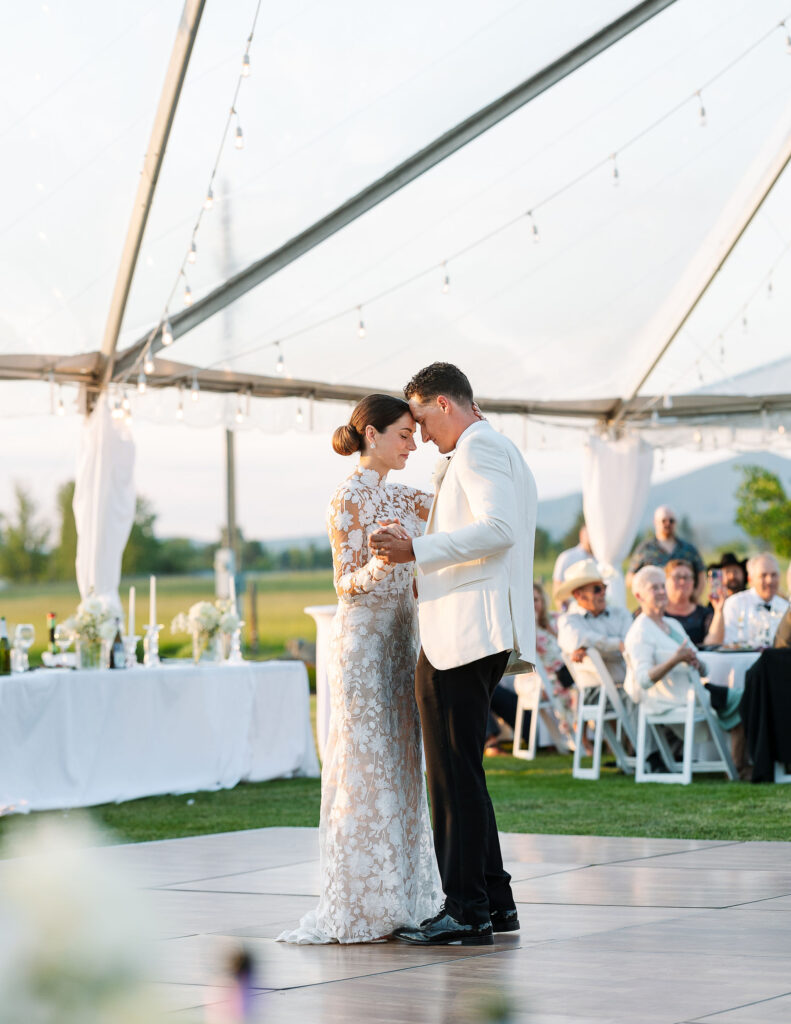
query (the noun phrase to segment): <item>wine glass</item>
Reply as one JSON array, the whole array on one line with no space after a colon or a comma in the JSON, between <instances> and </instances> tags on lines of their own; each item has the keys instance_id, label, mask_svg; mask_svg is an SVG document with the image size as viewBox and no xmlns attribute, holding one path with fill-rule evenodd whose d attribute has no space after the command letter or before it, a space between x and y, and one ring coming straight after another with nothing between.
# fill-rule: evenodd
<instances>
[{"instance_id":1,"label":"wine glass","mask_svg":"<svg viewBox=\"0 0 791 1024\"><path fill-rule=\"evenodd\" d=\"M15 630L14 639L15 645L20 653L19 658L18 665L19 671L26 671L29 667L28 651L34 642L35 638L35 630L33 624L17 624Z\"/></svg>"},{"instance_id":2,"label":"wine glass","mask_svg":"<svg viewBox=\"0 0 791 1024\"><path fill-rule=\"evenodd\" d=\"M55 642L59 649L58 662L60 665L66 664L65 657L67 651L74 639L74 634L72 629L64 622L60 622L56 624L54 635Z\"/></svg>"}]
</instances>

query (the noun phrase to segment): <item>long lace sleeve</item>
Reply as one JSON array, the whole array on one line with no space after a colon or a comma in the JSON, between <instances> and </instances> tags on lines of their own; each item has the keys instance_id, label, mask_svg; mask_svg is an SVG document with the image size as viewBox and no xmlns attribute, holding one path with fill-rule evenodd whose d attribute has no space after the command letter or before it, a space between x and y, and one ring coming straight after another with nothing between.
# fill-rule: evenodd
<instances>
[{"instance_id":1,"label":"long lace sleeve","mask_svg":"<svg viewBox=\"0 0 791 1024\"><path fill-rule=\"evenodd\" d=\"M337 494L333 500L328 513L328 529L333 556L334 578L336 593L341 597L370 593L376 586L392 572L395 566L375 557L364 563L363 559L368 547L360 519L360 508L354 492L346 490Z\"/></svg>"},{"instance_id":2,"label":"long lace sleeve","mask_svg":"<svg viewBox=\"0 0 791 1024\"><path fill-rule=\"evenodd\" d=\"M434 494L415 489L411 492L414 503L414 507L415 515L423 522L427 521L434 498Z\"/></svg>"}]
</instances>

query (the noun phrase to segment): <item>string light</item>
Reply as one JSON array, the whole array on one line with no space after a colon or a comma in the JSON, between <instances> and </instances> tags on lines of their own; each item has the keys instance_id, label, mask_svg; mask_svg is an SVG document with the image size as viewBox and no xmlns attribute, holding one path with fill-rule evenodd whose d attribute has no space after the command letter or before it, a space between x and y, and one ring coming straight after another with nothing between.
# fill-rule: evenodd
<instances>
[{"instance_id":1,"label":"string light","mask_svg":"<svg viewBox=\"0 0 791 1024\"><path fill-rule=\"evenodd\" d=\"M450 290L450 284L449 275L447 270L447 266L444 260L442 264L443 275L442 294L448 294Z\"/></svg>"},{"instance_id":2,"label":"string light","mask_svg":"<svg viewBox=\"0 0 791 1024\"><path fill-rule=\"evenodd\" d=\"M250 64L250 60L249 53L245 53L242 60L242 68L241 73L242 77L246 78L250 76L251 71Z\"/></svg>"},{"instance_id":3,"label":"string light","mask_svg":"<svg viewBox=\"0 0 791 1024\"><path fill-rule=\"evenodd\" d=\"M619 171L617 163L617 156L614 152L611 157L612 165L612 176L613 186L617 187L619 183Z\"/></svg>"},{"instance_id":4,"label":"string light","mask_svg":"<svg viewBox=\"0 0 791 1024\"><path fill-rule=\"evenodd\" d=\"M199 398L199 393L200 389L197 375L196 371L193 376L191 387L191 398L193 402L197 402Z\"/></svg>"},{"instance_id":5,"label":"string light","mask_svg":"<svg viewBox=\"0 0 791 1024\"><path fill-rule=\"evenodd\" d=\"M155 369L155 364L153 358L151 354L150 349L148 349L144 360L143 367L144 373L147 375L152 375Z\"/></svg>"},{"instance_id":6,"label":"string light","mask_svg":"<svg viewBox=\"0 0 791 1024\"><path fill-rule=\"evenodd\" d=\"M145 394L147 389L147 385L145 373L141 370L138 376L137 389L139 394L141 395Z\"/></svg>"},{"instance_id":7,"label":"string light","mask_svg":"<svg viewBox=\"0 0 791 1024\"><path fill-rule=\"evenodd\" d=\"M131 409L131 402L127 392L124 388L123 395L121 406L123 411L128 413Z\"/></svg>"},{"instance_id":8,"label":"string light","mask_svg":"<svg viewBox=\"0 0 791 1024\"><path fill-rule=\"evenodd\" d=\"M703 439L702 434L699 430L696 430L693 435L693 439L695 443L700 445Z\"/></svg>"},{"instance_id":9,"label":"string light","mask_svg":"<svg viewBox=\"0 0 791 1024\"><path fill-rule=\"evenodd\" d=\"M780 436L784 435L786 431L784 424L780 423L778 426L777 431Z\"/></svg>"},{"instance_id":10,"label":"string light","mask_svg":"<svg viewBox=\"0 0 791 1024\"><path fill-rule=\"evenodd\" d=\"M767 283L767 299L771 301L773 294L773 283L771 277L770 277Z\"/></svg>"},{"instance_id":11,"label":"string light","mask_svg":"<svg viewBox=\"0 0 791 1024\"><path fill-rule=\"evenodd\" d=\"M213 187L209 185L206 196L204 200L203 208L207 211L211 210L213 206L214 198Z\"/></svg>"},{"instance_id":12,"label":"string light","mask_svg":"<svg viewBox=\"0 0 791 1024\"><path fill-rule=\"evenodd\" d=\"M304 418L303 415L302 408L298 405L296 412L296 424L302 424Z\"/></svg>"},{"instance_id":13,"label":"string light","mask_svg":"<svg viewBox=\"0 0 791 1024\"><path fill-rule=\"evenodd\" d=\"M742 316L741 321L743 333L747 334L749 328L748 319L745 311Z\"/></svg>"},{"instance_id":14,"label":"string light","mask_svg":"<svg viewBox=\"0 0 791 1024\"><path fill-rule=\"evenodd\" d=\"M237 125L235 131L235 148L240 151L244 146L244 139L242 130L241 126L238 122L238 114L237 117Z\"/></svg>"},{"instance_id":15,"label":"string light","mask_svg":"<svg viewBox=\"0 0 791 1024\"><path fill-rule=\"evenodd\" d=\"M278 353L276 365L276 372L282 376L285 372L285 366L284 359L282 351L280 347L280 343L278 341L277 346Z\"/></svg>"},{"instance_id":16,"label":"string light","mask_svg":"<svg viewBox=\"0 0 791 1024\"><path fill-rule=\"evenodd\" d=\"M183 301L186 308L192 305L193 299L191 289L188 283L186 283L183 295Z\"/></svg>"},{"instance_id":17,"label":"string light","mask_svg":"<svg viewBox=\"0 0 791 1024\"><path fill-rule=\"evenodd\" d=\"M180 421L184 419L183 395L183 391L182 387L178 387L178 402L176 412L176 418Z\"/></svg>"},{"instance_id":18,"label":"string light","mask_svg":"<svg viewBox=\"0 0 791 1024\"><path fill-rule=\"evenodd\" d=\"M707 117L705 108L703 104L701 92L699 89L695 95L697 96L699 103L699 123L700 127L706 127L707 123Z\"/></svg>"},{"instance_id":19,"label":"string light","mask_svg":"<svg viewBox=\"0 0 791 1024\"><path fill-rule=\"evenodd\" d=\"M65 415L65 408L62 397L62 389L60 385L58 387L58 395L56 409L56 415L61 417Z\"/></svg>"},{"instance_id":20,"label":"string light","mask_svg":"<svg viewBox=\"0 0 791 1024\"><path fill-rule=\"evenodd\" d=\"M362 307L358 305L357 309L358 313L358 335L361 339L365 338L366 334L366 330L364 322L362 318Z\"/></svg>"},{"instance_id":21,"label":"string light","mask_svg":"<svg viewBox=\"0 0 791 1024\"><path fill-rule=\"evenodd\" d=\"M113 400L113 405L111 413L111 417L115 420L119 420L123 418L124 414L122 409L117 394Z\"/></svg>"},{"instance_id":22,"label":"string light","mask_svg":"<svg viewBox=\"0 0 791 1024\"><path fill-rule=\"evenodd\" d=\"M191 264L195 264L197 259L197 249L195 240L193 239L191 243L187 258L187 262Z\"/></svg>"},{"instance_id":23,"label":"string light","mask_svg":"<svg viewBox=\"0 0 791 1024\"><path fill-rule=\"evenodd\" d=\"M538 244L540 240L539 230L534 218L532 211L528 211L527 216L531 224L532 238L534 244Z\"/></svg>"},{"instance_id":24,"label":"string light","mask_svg":"<svg viewBox=\"0 0 791 1024\"><path fill-rule=\"evenodd\" d=\"M169 320L165 320L162 326L161 337L163 347L168 347L172 344L174 339L173 337L172 328Z\"/></svg>"},{"instance_id":25,"label":"string light","mask_svg":"<svg viewBox=\"0 0 791 1024\"><path fill-rule=\"evenodd\" d=\"M235 420L237 424L242 424L244 417L242 409L242 398L241 394L237 394L237 404L235 416Z\"/></svg>"}]
</instances>

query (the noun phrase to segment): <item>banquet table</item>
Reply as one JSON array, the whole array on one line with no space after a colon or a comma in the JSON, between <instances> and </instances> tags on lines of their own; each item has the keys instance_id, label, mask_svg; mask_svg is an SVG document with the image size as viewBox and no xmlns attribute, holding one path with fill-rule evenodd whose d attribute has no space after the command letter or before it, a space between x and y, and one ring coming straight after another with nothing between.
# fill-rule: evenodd
<instances>
[{"instance_id":1,"label":"banquet table","mask_svg":"<svg viewBox=\"0 0 791 1024\"><path fill-rule=\"evenodd\" d=\"M308 678L301 661L269 661L234 665L167 662L156 668L82 671L62 669L41 670L0 678L0 812L81 807L151 795L231 788L241 780L261 781L278 777L318 776L319 769L310 721Z\"/></svg>"},{"instance_id":2,"label":"banquet table","mask_svg":"<svg viewBox=\"0 0 791 1024\"><path fill-rule=\"evenodd\" d=\"M760 650L718 650L716 651L702 651L699 656L706 669L705 677L707 682L737 690L743 690L745 685L745 677L748 670L760 656Z\"/></svg>"}]
</instances>

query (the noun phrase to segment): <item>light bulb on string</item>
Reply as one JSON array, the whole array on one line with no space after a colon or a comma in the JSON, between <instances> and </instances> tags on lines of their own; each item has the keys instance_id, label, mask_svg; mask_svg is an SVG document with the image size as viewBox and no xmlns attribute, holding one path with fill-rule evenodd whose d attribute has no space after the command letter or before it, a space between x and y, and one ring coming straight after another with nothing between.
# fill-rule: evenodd
<instances>
[{"instance_id":1,"label":"light bulb on string","mask_svg":"<svg viewBox=\"0 0 791 1024\"><path fill-rule=\"evenodd\" d=\"M178 402L176 412L176 418L180 421L184 419L183 394L183 390L181 386L179 386L178 391Z\"/></svg>"},{"instance_id":2,"label":"light bulb on string","mask_svg":"<svg viewBox=\"0 0 791 1024\"><path fill-rule=\"evenodd\" d=\"M193 378L190 391L191 391L191 398L193 402L197 402L199 398L199 391L200 391L197 373L193 374Z\"/></svg>"},{"instance_id":3,"label":"light bulb on string","mask_svg":"<svg viewBox=\"0 0 791 1024\"><path fill-rule=\"evenodd\" d=\"M781 436L785 435L786 429L784 425L785 424L780 423L777 428L777 433Z\"/></svg>"},{"instance_id":4,"label":"light bulb on string","mask_svg":"<svg viewBox=\"0 0 791 1024\"><path fill-rule=\"evenodd\" d=\"M443 261L442 265L443 275L442 294L448 294L450 290L450 284L449 275L447 269L446 263Z\"/></svg>"},{"instance_id":5,"label":"light bulb on string","mask_svg":"<svg viewBox=\"0 0 791 1024\"><path fill-rule=\"evenodd\" d=\"M296 416L295 416L297 424L302 424L304 418L301 406L298 406L296 412Z\"/></svg>"},{"instance_id":6,"label":"light bulb on string","mask_svg":"<svg viewBox=\"0 0 791 1024\"><path fill-rule=\"evenodd\" d=\"M242 397L240 392L237 396L237 402L235 416L235 422L240 425L243 422L244 416L242 408Z\"/></svg>"},{"instance_id":7,"label":"light bulb on string","mask_svg":"<svg viewBox=\"0 0 791 1024\"><path fill-rule=\"evenodd\" d=\"M746 312L742 316L741 321L743 333L747 334L749 327L748 320Z\"/></svg>"},{"instance_id":8,"label":"light bulb on string","mask_svg":"<svg viewBox=\"0 0 791 1024\"><path fill-rule=\"evenodd\" d=\"M117 393L113 400L113 404L111 412L111 417L116 420L122 419L124 415Z\"/></svg>"},{"instance_id":9,"label":"light bulb on string","mask_svg":"<svg viewBox=\"0 0 791 1024\"><path fill-rule=\"evenodd\" d=\"M161 335L161 339L163 347L168 347L172 344L174 339L170 322L166 319L162 326Z\"/></svg>"},{"instance_id":10,"label":"light bulb on string","mask_svg":"<svg viewBox=\"0 0 791 1024\"><path fill-rule=\"evenodd\" d=\"M207 191L206 196L204 202L204 209L208 211L212 209L213 204L214 200L214 195L212 186L210 185Z\"/></svg>"},{"instance_id":11,"label":"light bulb on string","mask_svg":"<svg viewBox=\"0 0 791 1024\"><path fill-rule=\"evenodd\" d=\"M534 244L538 244L540 241L540 236L538 227L533 215L532 211L528 211L527 216L531 224L531 228L532 238Z\"/></svg>"},{"instance_id":12,"label":"light bulb on string","mask_svg":"<svg viewBox=\"0 0 791 1024\"><path fill-rule=\"evenodd\" d=\"M123 390L123 396L121 406L124 412L128 412L131 408L131 402L128 395L127 390Z\"/></svg>"},{"instance_id":13,"label":"light bulb on string","mask_svg":"<svg viewBox=\"0 0 791 1024\"><path fill-rule=\"evenodd\" d=\"M362 318L362 307L358 305L357 309L358 313L358 337L362 339L366 337L366 330L364 322Z\"/></svg>"},{"instance_id":14,"label":"light bulb on string","mask_svg":"<svg viewBox=\"0 0 791 1024\"><path fill-rule=\"evenodd\" d=\"M767 300L771 300L773 293L773 283L770 277L767 283Z\"/></svg>"},{"instance_id":15,"label":"light bulb on string","mask_svg":"<svg viewBox=\"0 0 791 1024\"><path fill-rule=\"evenodd\" d=\"M242 130L241 125L237 122L235 133L235 140L234 144L236 149L241 150L244 146L244 138Z\"/></svg>"},{"instance_id":16,"label":"light bulb on string","mask_svg":"<svg viewBox=\"0 0 791 1024\"><path fill-rule=\"evenodd\" d=\"M141 395L145 394L147 389L147 385L145 373L141 370L138 376L137 387L138 393Z\"/></svg>"},{"instance_id":17,"label":"light bulb on string","mask_svg":"<svg viewBox=\"0 0 791 1024\"><path fill-rule=\"evenodd\" d=\"M619 169L617 163L617 156L614 152L611 156L612 166L612 178L613 186L616 187L618 186L620 177L619 173Z\"/></svg>"},{"instance_id":18,"label":"light bulb on string","mask_svg":"<svg viewBox=\"0 0 791 1024\"><path fill-rule=\"evenodd\" d=\"M702 96L700 91L697 91L695 95L697 96L699 104L699 123L700 127L706 127L707 123L707 117L705 107L702 100Z\"/></svg>"},{"instance_id":19,"label":"light bulb on string","mask_svg":"<svg viewBox=\"0 0 791 1024\"><path fill-rule=\"evenodd\" d=\"M150 375L154 372L155 368L155 364L151 353L149 348L146 353L144 360L143 367L144 372L146 375Z\"/></svg>"},{"instance_id":20,"label":"light bulb on string","mask_svg":"<svg viewBox=\"0 0 791 1024\"><path fill-rule=\"evenodd\" d=\"M58 385L58 395L56 409L56 415L61 417L65 415L65 408L64 403L62 397L62 389L61 385Z\"/></svg>"},{"instance_id":21,"label":"light bulb on string","mask_svg":"<svg viewBox=\"0 0 791 1024\"><path fill-rule=\"evenodd\" d=\"M183 300L185 307L191 306L193 301L193 297L189 283L185 283L185 286L183 296Z\"/></svg>"},{"instance_id":22,"label":"light bulb on string","mask_svg":"<svg viewBox=\"0 0 791 1024\"><path fill-rule=\"evenodd\" d=\"M242 66L241 75L245 78L249 77L251 72L250 61L249 53L244 53L242 61Z\"/></svg>"},{"instance_id":23,"label":"light bulb on string","mask_svg":"<svg viewBox=\"0 0 791 1024\"><path fill-rule=\"evenodd\" d=\"M197 259L197 249L195 240L193 239L191 243L189 251L187 257L187 262L194 265Z\"/></svg>"},{"instance_id":24,"label":"light bulb on string","mask_svg":"<svg viewBox=\"0 0 791 1024\"><path fill-rule=\"evenodd\" d=\"M285 366L284 359L282 351L280 347L280 343L278 341L277 345L277 349L278 353L276 365L276 372L282 376L285 372Z\"/></svg>"},{"instance_id":25,"label":"light bulb on string","mask_svg":"<svg viewBox=\"0 0 791 1024\"><path fill-rule=\"evenodd\" d=\"M696 444L701 445L703 438L702 433L698 430L696 430L693 435L693 440Z\"/></svg>"}]
</instances>

